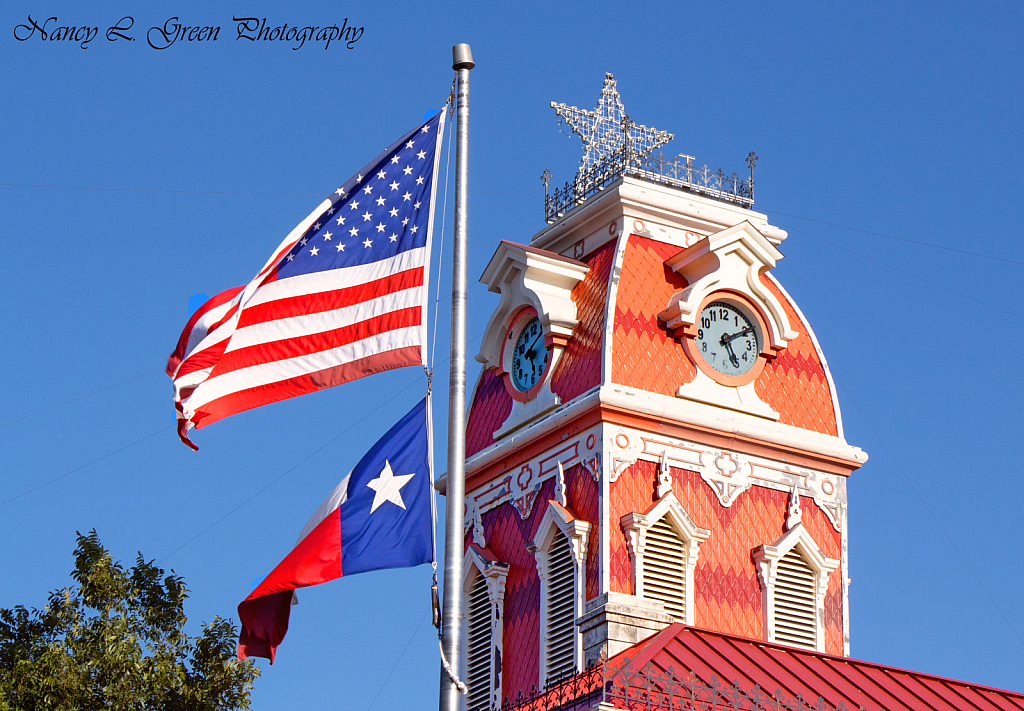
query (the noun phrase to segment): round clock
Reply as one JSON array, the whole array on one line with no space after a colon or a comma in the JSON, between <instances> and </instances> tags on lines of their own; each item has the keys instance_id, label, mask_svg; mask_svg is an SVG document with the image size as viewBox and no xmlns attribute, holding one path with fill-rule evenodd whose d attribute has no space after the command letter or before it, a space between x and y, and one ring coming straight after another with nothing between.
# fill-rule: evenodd
<instances>
[{"instance_id":1,"label":"round clock","mask_svg":"<svg viewBox=\"0 0 1024 711\"><path fill-rule=\"evenodd\" d=\"M549 349L545 344L544 334L539 318L535 316L523 325L515 340L514 350L512 354L510 372L513 386L520 392L526 392L539 383L545 371L550 353Z\"/></svg>"},{"instance_id":2,"label":"round clock","mask_svg":"<svg viewBox=\"0 0 1024 711\"><path fill-rule=\"evenodd\" d=\"M748 316L734 304L724 301L715 301L705 306L701 312L694 344L697 355L716 371L724 375L736 377L746 375L757 363L761 348L761 336L758 323L755 319Z\"/></svg>"}]
</instances>

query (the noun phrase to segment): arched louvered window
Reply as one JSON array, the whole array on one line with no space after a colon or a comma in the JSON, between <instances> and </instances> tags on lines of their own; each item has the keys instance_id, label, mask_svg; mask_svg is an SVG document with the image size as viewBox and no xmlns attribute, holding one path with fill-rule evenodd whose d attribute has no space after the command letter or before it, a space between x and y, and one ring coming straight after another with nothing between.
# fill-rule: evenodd
<instances>
[{"instance_id":1,"label":"arched louvered window","mask_svg":"<svg viewBox=\"0 0 1024 711\"><path fill-rule=\"evenodd\" d=\"M535 557L540 585L539 646L539 685L543 687L580 670L582 663L582 645L576 621L582 614L587 542L591 524L577 519L561 504L551 499L539 523L534 538L526 547Z\"/></svg>"},{"instance_id":2,"label":"arched louvered window","mask_svg":"<svg viewBox=\"0 0 1024 711\"><path fill-rule=\"evenodd\" d=\"M841 565L839 560L827 558L801 522L798 498L794 495L787 521L788 531L774 544L760 546L752 552L762 590L763 632L765 640L812 649L821 652L825 652L825 638L823 624L824 602L829 576Z\"/></svg>"},{"instance_id":3,"label":"arched louvered window","mask_svg":"<svg viewBox=\"0 0 1024 711\"><path fill-rule=\"evenodd\" d=\"M576 630L575 625L576 591L575 566L568 539L564 534L555 533L547 555L546 606L546 639L542 640L546 651L546 683L563 678L576 672L575 655Z\"/></svg>"},{"instance_id":4,"label":"arched louvered window","mask_svg":"<svg viewBox=\"0 0 1024 711\"><path fill-rule=\"evenodd\" d=\"M469 691L466 700L466 711L487 711L490 707L491 664L490 659L492 644L491 604L486 579L482 574L477 574L468 594L468 627L466 666L466 681Z\"/></svg>"},{"instance_id":5,"label":"arched louvered window","mask_svg":"<svg viewBox=\"0 0 1024 711\"><path fill-rule=\"evenodd\" d=\"M661 602L666 613L682 623L693 625L695 620L693 578L701 543L710 536L710 531L696 526L672 492L668 492L645 513L628 513L620 519L629 551L634 594L643 598Z\"/></svg>"},{"instance_id":6,"label":"arched louvered window","mask_svg":"<svg viewBox=\"0 0 1024 711\"><path fill-rule=\"evenodd\" d=\"M816 574L795 546L777 561L774 588L774 638L776 642L815 649L817 645L817 633Z\"/></svg>"},{"instance_id":7,"label":"arched louvered window","mask_svg":"<svg viewBox=\"0 0 1024 711\"><path fill-rule=\"evenodd\" d=\"M667 519L663 517L648 528L645 535L643 570L643 597L660 601L664 604L665 611L680 621L686 622L686 544Z\"/></svg>"}]
</instances>

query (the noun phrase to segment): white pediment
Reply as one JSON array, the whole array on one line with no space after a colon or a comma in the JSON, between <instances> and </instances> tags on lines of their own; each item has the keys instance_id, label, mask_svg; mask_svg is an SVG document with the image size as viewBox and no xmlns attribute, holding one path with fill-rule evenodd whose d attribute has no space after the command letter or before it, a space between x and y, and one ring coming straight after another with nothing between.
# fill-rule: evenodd
<instances>
[{"instance_id":1,"label":"white pediment","mask_svg":"<svg viewBox=\"0 0 1024 711\"><path fill-rule=\"evenodd\" d=\"M487 286L489 291L501 294L501 300L489 321L482 338L480 352L475 358L489 369L501 367L501 350L506 331L514 314L523 307L530 306L536 310L546 335L557 344L564 345L578 323L576 307L571 298L571 291L590 269L587 265L548 251L509 242L502 240L479 280Z\"/></svg>"},{"instance_id":2,"label":"white pediment","mask_svg":"<svg viewBox=\"0 0 1024 711\"><path fill-rule=\"evenodd\" d=\"M781 303L760 279L762 274L772 269L783 254L751 224L746 221L711 235L666 260L666 265L687 280L688 286L673 296L659 317L670 330L685 329L693 326L705 299L714 292L733 291L746 296L761 311L767 326L767 345L776 352L785 349L788 342L798 335L789 322Z\"/></svg>"}]
</instances>

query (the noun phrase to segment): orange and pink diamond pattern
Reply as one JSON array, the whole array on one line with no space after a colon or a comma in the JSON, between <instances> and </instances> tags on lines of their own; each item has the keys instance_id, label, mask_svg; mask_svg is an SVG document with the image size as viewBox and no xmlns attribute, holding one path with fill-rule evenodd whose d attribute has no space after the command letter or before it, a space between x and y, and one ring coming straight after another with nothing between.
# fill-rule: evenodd
<instances>
[{"instance_id":1,"label":"orange and pink diamond pattern","mask_svg":"<svg viewBox=\"0 0 1024 711\"><path fill-rule=\"evenodd\" d=\"M533 540L549 500L553 499L555 482L553 478L544 483L529 517L523 520L510 503L504 503L482 515L487 549L499 560L509 564L504 602L502 692L512 699L520 692L525 694L538 683L540 585L534 556L527 550L527 544ZM565 470L566 507L576 518L592 524L585 560L585 600L597 596L600 583L598 567L598 485L581 465Z\"/></svg>"},{"instance_id":2,"label":"orange and pink diamond pattern","mask_svg":"<svg viewBox=\"0 0 1024 711\"><path fill-rule=\"evenodd\" d=\"M712 532L701 545L694 576L695 626L753 638L762 638L761 590L751 553L760 545L775 543L784 533L788 507L788 493L755 485L740 495L730 508L723 507L712 490L696 472L671 467L673 492L696 525ZM626 469L610 487L610 583L612 591L633 594L630 563L625 538L617 522L624 514L648 510L654 504L658 464L641 460ZM840 559L840 535L811 498L801 497L804 525L827 557ZM830 575L825 605L826 652L843 655L841 571L837 570Z\"/></svg>"}]
</instances>

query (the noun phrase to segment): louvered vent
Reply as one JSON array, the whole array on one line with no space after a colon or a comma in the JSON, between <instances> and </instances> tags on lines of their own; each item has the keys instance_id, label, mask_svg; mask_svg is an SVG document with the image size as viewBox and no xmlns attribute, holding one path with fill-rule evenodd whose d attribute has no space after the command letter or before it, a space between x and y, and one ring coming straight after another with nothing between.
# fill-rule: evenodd
<instances>
[{"instance_id":1,"label":"louvered vent","mask_svg":"<svg viewBox=\"0 0 1024 711\"><path fill-rule=\"evenodd\" d=\"M467 699L467 711L488 711L490 703L491 607L485 578L479 574L470 588L468 617L467 658L466 662L467 676L466 682L469 688Z\"/></svg>"},{"instance_id":2,"label":"louvered vent","mask_svg":"<svg viewBox=\"0 0 1024 711\"><path fill-rule=\"evenodd\" d=\"M786 644L805 647L812 649L816 649L816 616L815 573L796 549L792 549L776 563L777 570L774 589L774 609L775 641Z\"/></svg>"},{"instance_id":3,"label":"louvered vent","mask_svg":"<svg viewBox=\"0 0 1024 711\"><path fill-rule=\"evenodd\" d=\"M546 681L550 682L575 673L575 594L574 565L570 547L567 537L557 532L548 552L548 573L546 589L546 660Z\"/></svg>"},{"instance_id":4,"label":"louvered vent","mask_svg":"<svg viewBox=\"0 0 1024 711\"><path fill-rule=\"evenodd\" d=\"M685 580L685 543L664 516L648 528L643 551L643 597L661 601L664 605L666 612L680 621L685 621Z\"/></svg>"}]
</instances>

